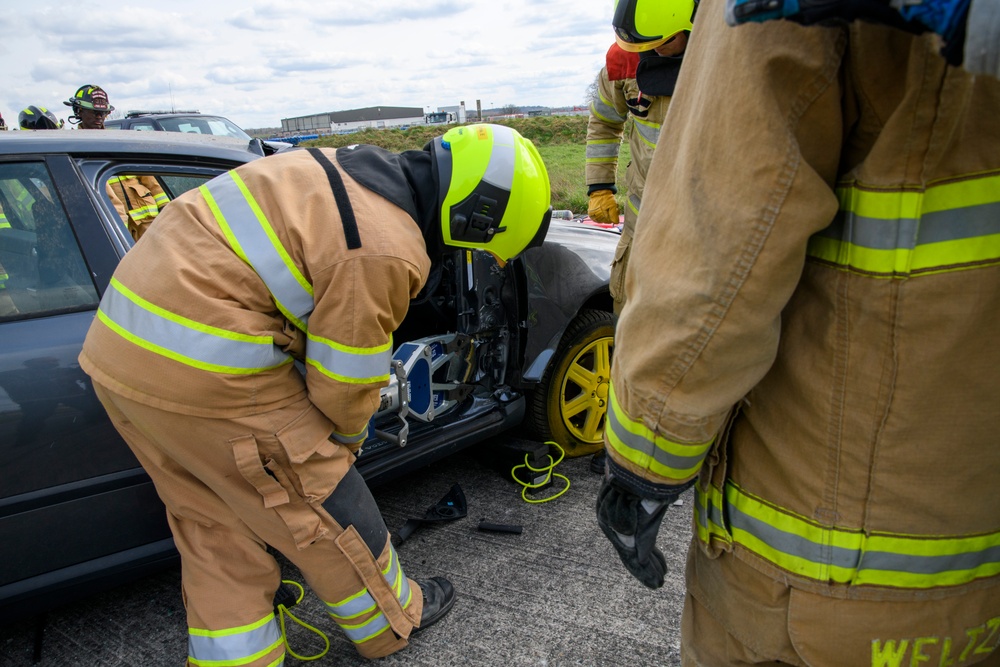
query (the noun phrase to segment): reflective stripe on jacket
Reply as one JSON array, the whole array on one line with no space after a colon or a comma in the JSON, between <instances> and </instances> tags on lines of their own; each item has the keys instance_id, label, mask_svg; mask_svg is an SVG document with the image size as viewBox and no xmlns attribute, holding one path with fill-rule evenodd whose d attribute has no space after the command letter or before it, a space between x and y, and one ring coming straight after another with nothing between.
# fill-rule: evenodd
<instances>
[{"instance_id":1,"label":"reflective stripe on jacket","mask_svg":"<svg viewBox=\"0 0 1000 667\"><path fill-rule=\"evenodd\" d=\"M1000 368L1000 164L1000 82L946 66L931 39L861 22L846 28L767 27L767 37L740 29L707 29L692 40L660 149L674 159L654 162L625 282L629 301L619 320L606 439L613 464L649 486L667 489L699 477L696 534L708 553L727 551L790 586L833 598L918 601L937 595L988 595L1000 581L1000 497L997 492Z\"/></svg>"},{"instance_id":2,"label":"reflective stripe on jacket","mask_svg":"<svg viewBox=\"0 0 1000 667\"><path fill-rule=\"evenodd\" d=\"M430 264L419 227L407 213L343 175L348 200L356 215L361 248L349 249L325 169L307 151L293 151L277 160L259 160L222 175L174 200L159 216L163 219L123 258L103 298L96 323L89 333L80 358L82 367L102 383L135 400L181 413L221 417L260 413L298 400L305 393L333 421L335 438L346 444L364 440L368 420L378 404L378 390L388 382L392 335L424 281ZM292 364L291 350L305 348L306 382ZM153 369L157 372L139 373L129 369ZM335 163L333 150L326 156Z\"/></svg>"},{"instance_id":3,"label":"reflective stripe on jacket","mask_svg":"<svg viewBox=\"0 0 1000 667\"><path fill-rule=\"evenodd\" d=\"M138 176L130 175L123 175L109 179L106 185L106 191L122 221L127 227L134 240L138 240L169 200L155 176L149 175Z\"/></svg>"}]
</instances>

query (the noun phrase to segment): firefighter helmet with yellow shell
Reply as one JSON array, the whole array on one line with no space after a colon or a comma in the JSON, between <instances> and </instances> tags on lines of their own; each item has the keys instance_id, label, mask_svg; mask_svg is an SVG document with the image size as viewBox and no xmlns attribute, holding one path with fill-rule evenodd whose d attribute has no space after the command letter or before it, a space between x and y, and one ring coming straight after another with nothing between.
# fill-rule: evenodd
<instances>
[{"instance_id":1,"label":"firefighter helmet with yellow shell","mask_svg":"<svg viewBox=\"0 0 1000 667\"><path fill-rule=\"evenodd\" d=\"M432 141L430 146L438 181L438 195L443 241L447 246L487 250L504 263L527 248L540 245L547 231L551 215L550 198L551 194L547 170L535 146L511 127L493 124L473 124L454 128Z\"/></svg>"},{"instance_id":2,"label":"firefighter helmet with yellow shell","mask_svg":"<svg viewBox=\"0 0 1000 667\"><path fill-rule=\"evenodd\" d=\"M690 32L693 25L693 19L697 4L696 0L615 0L614 10L612 23L618 44L623 50L631 52L641 52L655 49L682 32Z\"/></svg>"}]
</instances>

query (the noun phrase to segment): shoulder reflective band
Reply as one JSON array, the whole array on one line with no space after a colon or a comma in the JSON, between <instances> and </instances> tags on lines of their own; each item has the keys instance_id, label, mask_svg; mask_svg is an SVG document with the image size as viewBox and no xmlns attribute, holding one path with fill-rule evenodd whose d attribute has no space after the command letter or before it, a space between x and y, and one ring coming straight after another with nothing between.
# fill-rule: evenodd
<instances>
[{"instance_id":1,"label":"shoulder reflective band","mask_svg":"<svg viewBox=\"0 0 1000 667\"><path fill-rule=\"evenodd\" d=\"M609 407L607 415L606 437L611 447L624 458L642 469L646 469L667 480L672 484L686 482L697 474L714 439L707 442L687 444L671 441L658 435L641 423L630 418L619 405L612 384L609 387Z\"/></svg>"},{"instance_id":2,"label":"shoulder reflective band","mask_svg":"<svg viewBox=\"0 0 1000 667\"><path fill-rule=\"evenodd\" d=\"M930 186L923 192L881 192L857 186L838 189L840 212L833 225L809 239L808 255L844 270L885 278L910 277L1000 264L1000 174Z\"/></svg>"},{"instance_id":3,"label":"shoulder reflective band","mask_svg":"<svg viewBox=\"0 0 1000 667\"><path fill-rule=\"evenodd\" d=\"M231 171L214 178L199 188L232 248L261 277L280 311L301 330L307 330L308 318L314 307L313 290L283 245L261 209L238 174Z\"/></svg>"},{"instance_id":4,"label":"shoulder reflective band","mask_svg":"<svg viewBox=\"0 0 1000 667\"><path fill-rule=\"evenodd\" d=\"M634 130L638 132L640 139L650 147L654 149L656 147L661 126L660 124L650 122L646 120L638 118L634 118Z\"/></svg>"},{"instance_id":5,"label":"shoulder reflective band","mask_svg":"<svg viewBox=\"0 0 1000 667\"><path fill-rule=\"evenodd\" d=\"M389 628L388 621L366 587L358 593L338 603L326 603L330 615L353 643L362 643L375 637ZM383 577L390 586L403 609L408 608L412 601L412 591L399 563L394 547L390 546L390 561L388 567L382 571ZM362 621L358 619L374 612L371 617Z\"/></svg>"},{"instance_id":6,"label":"shoulder reflective band","mask_svg":"<svg viewBox=\"0 0 1000 667\"><path fill-rule=\"evenodd\" d=\"M192 367L213 372L246 375L259 373L293 362L293 358L275 346L272 337L252 336L205 325L169 312L136 295L116 279L112 278L110 285L101 301L97 315L99 320L119 335L142 348Z\"/></svg>"},{"instance_id":7,"label":"shoulder reflective band","mask_svg":"<svg viewBox=\"0 0 1000 667\"><path fill-rule=\"evenodd\" d=\"M706 514L714 524L726 517L731 540L782 569L803 577L829 583L919 589L960 585L1000 574L1000 532L969 536L901 535L886 533L870 533L821 525L748 494L732 482L727 482L724 500L718 488L710 487L711 498L699 493L695 502L709 507L708 511L696 510L698 537L724 530L719 523L714 527L701 524ZM716 514L723 507L725 515Z\"/></svg>"},{"instance_id":8,"label":"shoulder reflective band","mask_svg":"<svg viewBox=\"0 0 1000 667\"><path fill-rule=\"evenodd\" d=\"M325 375L341 382L356 384L369 384L388 380L392 357L392 337L386 344L369 348L348 346L310 333L307 340L306 351L306 363Z\"/></svg>"},{"instance_id":9,"label":"shoulder reflective band","mask_svg":"<svg viewBox=\"0 0 1000 667\"><path fill-rule=\"evenodd\" d=\"M189 628L189 660L192 665L215 667L219 665L234 666L249 664L282 647L283 640L273 612L260 621L244 626L220 630L212 630Z\"/></svg>"},{"instance_id":10,"label":"shoulder reflective band","mask_svg":"<svg viewBox=\"0 0 1000 667\"><path fill-rule=\"evenodd\" d=\"M626 120L626 116L619 113L611 103L600 95L592 101L590 107L590 113L606 123L617 124L623 124Z\"/></svg>"},{"instance_id":11,"label":"shoulder reflective band","mask_svg":"<svg viewBox=\"0 0 1000 667\"><path fill-rule=\"evenodd\" d=\"M591 164L600 163L611 163L616 162L619 155L620 143L620 139L599 139L597 140L588 140L586 146L586 162Z\"/></svg>"}]
</instances>

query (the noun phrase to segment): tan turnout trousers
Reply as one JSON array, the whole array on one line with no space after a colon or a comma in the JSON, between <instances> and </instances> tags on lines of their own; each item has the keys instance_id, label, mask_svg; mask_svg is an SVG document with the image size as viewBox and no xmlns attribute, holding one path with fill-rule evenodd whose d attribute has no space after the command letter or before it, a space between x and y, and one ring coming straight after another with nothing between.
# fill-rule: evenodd
<instances>
[{"instance_id":1,"label":"tan turnout trousers","mask_svg":"<svg viewBox=\"0 0 1000 667\"><path fill-rule=\"evenodd\" d=\"M329 440L330 422L306 399L260 415L221 419L175 414L124 398L95 382L95 389L114 424L151 477L166 508L170 527L182 559L182 587L193 647L214 632L252 627L273 613L273 598L281 577L278 564L266 549L270 544L299 568L311 588L328 606L331 614L366 658L382 657L405 647L411 630L418 624L423 607L420 587L403 575L387 532L377 561L353 524L345 530L322 506L355 459L348 449ZM356 597L366 590L377 606L351 618L337 617L335 606ZM253 667L276 664L285 652L280 642L251 661L237 663ZM354 500L362 510L378 512L367 489ZM358 629L368 624L374 633L370 638ZM396 573L397 591L390 582L390 573Z\"/></svg>"}]
</instances>

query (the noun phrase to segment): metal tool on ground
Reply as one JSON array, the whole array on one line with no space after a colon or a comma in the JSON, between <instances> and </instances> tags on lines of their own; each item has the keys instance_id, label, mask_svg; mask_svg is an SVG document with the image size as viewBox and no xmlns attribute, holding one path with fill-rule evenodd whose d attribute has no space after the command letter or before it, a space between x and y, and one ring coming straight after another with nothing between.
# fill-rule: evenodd
<instances>
[{"instance_id":1,"label":"metal tool on ground","mask_svg":"<svg viewBox=\"0 0 1000 667\"><path fill-rule=\"evenodd\" d=\"M515 534L522 534L522 526L515 524L501 524L489 522L484 518L481 518L477 528L479 531L488 532L495 532Z\"/></svg>"},{"instance_id":2,"label":"metal tool on ground","mask_svg":"<svg viewBox=\"0 0 1000 667\"><path fill-rule=\"evenodd\" d=\"M423 517L407 519L401 528L391 536L391 541L394 546L398 547L407 539L421 526L425 524L454 520L465 517L467 513L467 501L460 485L456 483L442 499L428 509Z\"/></svg>"}]
</instances>

